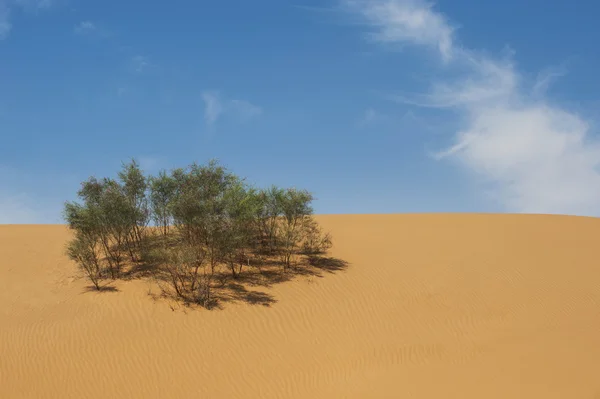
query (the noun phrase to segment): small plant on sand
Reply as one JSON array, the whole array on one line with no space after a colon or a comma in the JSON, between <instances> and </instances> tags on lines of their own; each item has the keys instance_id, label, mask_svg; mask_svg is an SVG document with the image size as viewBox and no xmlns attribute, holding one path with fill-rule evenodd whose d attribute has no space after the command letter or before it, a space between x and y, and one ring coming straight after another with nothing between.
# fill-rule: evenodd
<instances>
[{"instance_id":1,"label":"small plant on sand","mask_svg":"<svg viewBox=\"0 0 600 399\"><path fill-rule=\"evenodd\" d=\"M330 233L324 233L318 224L314 219L310 218L304 223L304 240L302 244L302 253L306 255L312 255L312 256L325 253L332 247L332 239Z\"/></svg>"},{"instance_id":2,"label":"small plant on sand","mask_svg":"<svg viewBox=\"0 0 600 399\"><path fill-rule=\"evenodd\" d=\"M102 276L102 270L99 251L100 240L98 232L93 223L93 218L87 210L73 206L69 206L67 211L71 227L76 229L75 238L67 244L67 253L68 257L78 263L94 286L98 290L100 290L100 280Z\"/></svg>"},{"instance_id":3,"label":"small plant on sand","mask_svg":"<svg viewBox=\"0 0 600 399\"><path fill-rule=\"evenodd\" d=\"M312 195L305 190L287 189L279 199L281 203L280 206L283 216L280 222L281 226L278 230L278 240L280 244L280 254L285 270L293 265L294 256L299 252L299 247L302 242L306 240L307 226L312 220L311 216L313 211L310 205L313 199Z\"/></svg>"},{"instance_id":4,"label":"small plant on sand","mask_svg":"<svg viewBox=\"0 0 600 399\"><path fill-rule=\"evenodd\" d=\"M164 272L167 277L166 281L168 288L162 287L164 292L171 290L174 295L186 302L200 304L207 307L211 302L211 284L213 277L209 266L206 262L206 253L200 247L192 247L182 244L168 250L162 249L158 250L154 255L160 270Z\"/></svg>"}]
</instances>

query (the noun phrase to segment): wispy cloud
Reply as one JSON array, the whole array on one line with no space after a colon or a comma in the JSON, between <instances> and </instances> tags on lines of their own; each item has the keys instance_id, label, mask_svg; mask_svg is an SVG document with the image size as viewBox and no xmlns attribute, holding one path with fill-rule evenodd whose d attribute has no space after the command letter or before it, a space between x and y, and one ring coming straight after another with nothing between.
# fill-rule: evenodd
<instances>
[{"instance_id":1,"label":"wispy cloud","mask_svg":"<svg viewBox=\"0 0 600 399\"><path fill-rule=\"evenodd\" d=\"M202 93L202 97L204 104L204 116L206 124L213 127L222 116L229 115L243 121L248 120L261 115L263 111L262 108L247 101L236 99L223 99L219 92L213 91L206 91Z\"/></svg>"},{"instance_id":2,"label":"wispy cloud","mask_svg":"<svg viewBox=\"0 0 600 399\"><path fill-rule=\"evenodd\" d=\"M527 87L510 54L495 58L474 50L464 48L456 44L455 31L444 15L434 9L431 4L421 0L343 0L344 8L362 17L371 28L370 36L381 42L418 45L435 48L441 59L462 71L462 77L432 82L429 92L420 96L403 96L400 100L416 105L452 109L465 122L462 129L456 132L453 146L437 154L438 159L453 159L492 185L492 196L509 211L535 213L560 213L584 215L600 215L600 144L590 136L590 123L576 113L552 103L544 94L549 83L566 71L553 71L542 73L532 87Z\"/></svg>"},{"instance_id":3,"label":"wispy cloud","mask_svg":"<svg viewBox=\"0 0 600 399\"><path fill-rule=\"evenodd\" d=\"M204 114L205 120L208 125L214 125L223 112L223 107L220 99L218 93L214 92L205 92L201 95L204 102Z\"/></svg>"},{"instance_id":4,"label":"wispy cloud","mask_svg":"<svg viewBox=\"0 0 600 399\"><path fill-rule=\"evenodd\" d=\"M550 86L554 81L563 76L567 75L567 70L564 65L558 67L548 68L540 72L537 77L536 81L533 88L533 94L537 96L541 96L545 95Z\"/></svg>"},{"instance_id":5,"label":"wispy cloud","mask_svg":"<svg viewBox=\"0 0 600 399\"><path fill-rule=\"evenodd\" d=\"M10 10L8 6L5 1L0 0L0 41L6 38L12 28L12 25L10 21Z\"/></svg>"},{"instance_id":6,"label":"wispy cloud","mask_svg":"<svg viewBox=\"0 0 600 399\"><path fill-rule=\"evenodd\" d=\"M342 5L348 11L362 15L367 23L375 27L370 36L376 41L390 43L409 43L433 47L439 51L446 61L452 57L454 42L454 29L443 15L434 11L432 5L424 1L416 0L391 1L369 0L343 0Z\"/></svg>"},{"instance_id":7,"label":"wispy cloud","mask_svg":"<svg viewBox=\"0 0 600 399\"><path fill-rule=\"evenodd\" d=\"M75 26L74 31L77 34L84 35L93 33L98 31L97 27L93 22L89 21L83 21L79 23L79 24Z\"/></svg>"},{"instance_id":8,"label":"wispy cloud","mask_svg":"<svg viewBox=\"0 0 600 399\"><path fill-rule=\"evenodd\" d=\"M362 117L359 122L359 125L362 126L370 124L377 120L379 116L379 113L372 108L367 108L369 109L366 109Z\"/></svg>"},{"instance_id":9,"label":"wispy cloud","mask_svg":"<svg viewBox=\"0 0 600 399\"><path fill-rule=\"evenodd\" d=\"M10 20L11 14L11 8L18 7L28 12L36 12L42 9L48 8L53 4L52 0L0 0L0 40L7 38L12 28L12 24Z\"/></svg>"},{"instance_id":10,"label":"wispy cloud","mask_svg":"<svg viewBox=\"0 0 600 399\"><path fill-rule=\"evenodd\" d=\"M357 123L358 127L368 127L377 125L386 124L392 120L389 115L386 114L371 107L368 107L359 118Z\"/></svg>"},{"instance_id":11,"label":"wispy cloud","mask_svg":"<svg viewBox=\"0 0 600 399\"><path fill-rule=\"evenodd\" d=\"M133 70L138 73L142 72L147 69L150 65L150 62L148 57L146 56L140 55L136 55L130 58L130 65Z\"/></svg>"}]
</instances>

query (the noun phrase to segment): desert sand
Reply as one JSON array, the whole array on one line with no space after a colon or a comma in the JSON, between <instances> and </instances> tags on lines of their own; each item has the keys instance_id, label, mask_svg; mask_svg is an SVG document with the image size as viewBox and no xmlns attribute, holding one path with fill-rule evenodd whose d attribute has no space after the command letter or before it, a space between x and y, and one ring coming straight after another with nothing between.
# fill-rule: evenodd
<instances>
[{"instance_id":1,"label":"desert sand","mask_svg":"<svg viewBox=\"0 0 600 399\"><path fill-rule=\"evenodd\" d=\"M165 300L153 300L150 294L157 289L150 280L118 281L113 292L94 292L62 252L70 234L65 226L0 226L0 398L487 398L600 398L600 219L577 217L532 215L339 215L318 217L323 227L334 235L332 255L349 263L345 270L323 271L322 276L302 276L269 288L251 287L274 298L270 306L228 302L221 310L188 309Z\"/></svg>"}]
</instances>

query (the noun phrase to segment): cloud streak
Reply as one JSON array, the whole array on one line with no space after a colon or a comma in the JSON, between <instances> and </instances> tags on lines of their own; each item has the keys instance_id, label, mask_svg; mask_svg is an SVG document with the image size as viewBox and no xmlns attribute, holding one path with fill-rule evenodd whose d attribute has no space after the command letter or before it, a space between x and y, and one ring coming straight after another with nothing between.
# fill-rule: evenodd
<instances>
[{"instance_id":1,"label":"cloud streak","mask_svg":"<svg viewBox=\"0 0 600 399\"><path fill-rule=\"evenodd\" d=\"M96 26L93 22L89 21L83 21L76 25L73 31L77 34L83 35L90 34L97 31L97 27Z\"/></svg>"},{"instance_id":2,"label":"cloud streak","mask_svg":"<svg viewBox=\"0 0 600 399\"><path fill-rule=\"evenodd\" d=\"M378 120L380 116L379 113L372 108L367 108L359 121L359 126L363 126L371 124Z\"/></svg>"},{"instance_id":3,"label":"cloud streak","mask_svg":"<svg viewBox=\"0 0 600 399\"><path fill-rule=\"evenodd\" d=\"M533 88L533 94L539 96L545 95L550 85L557 79L567 74L566 67L562 66L561 67L551 68L545 70L539 73Z\"/></svg>"},{"instance_id":4,"label":"cloud streak","mask_svg":"<svg viewBox=\"0 0 600 399\"><path fill-rule=\"evenodd\" d=\"M6 38L12 29L12 25L10 21L10 10L6 0L0 0L0 41Z\"/></svg>"},{"instance_id":5,"label":"cloud streak","mask_svg":"<svg viewBox=\"0 0 600 399\"><path fill-rule=\"evenodd\" d=\"M362 15L367 23L375 27L370 36L376 41L390 43L410 43L432 47L438 50L445 60L449 60L452 56L454 43L454 29L442 14L435 12L432 5L418 0L392 1L364 0L346 0L341 3L347 11Z\"/></svg>"},{"instance_id":6,"label":"cloud streak","mask_svg":"<svg viewBox=\"0 0 600 399\"><path fill-rule=\"evenodd\" d=\"M209 125L214 125L219 118L223 112L223 107L220 99L218 93L214 92L205 92L201 95L204 102L204 114L205 122Z\"/></svg>"},{"instance_id":7,"label":"cloud streak","mask_svg":"<svg viewBox=\"0 0 600 399\"><path fill-rule=\"evenodd\" d=\"M202 93L202 97L204 104L204 115L205 123L209 126L214 126L223 116L228 115L237 118L238 120L245 121L260 116L263 112L262 108L247 101L236 99L223 99L219 92L213 91L206 91Z\"/></svg>"},{"instance_id":8,"label":"cloud streak","mask_svg":"<svg viewBox=\"0 0 600 399\"><path fill-rule=\"evenodd\" d=\"M491 186L491 196L510 212L600 215L600 144L590 136L590 123L577 114L550 102L545 93L550 83L565 73L564 69L543 71L532 87L525 86L523 77L516 68L512 55L496 58L458 45L454 30L444 15L434 9L431 4L420 0L347 0L342 2L346 10L362 17L371 29L370 36L383 43L408 44L433 48L447 67L457 68L462 72L460 77L432 82L430 90L424 95L396 98L404 102L425 107L452 109L464 122L462 128L455 133L453 146L437 154L436 159L453 159Z\"/></svg>"},{"instance_id":9,"label":"cloud streak","mask_svg":"<svg viewBox=\"0 0 600 399\"><path fill-rule=\"evenodd\" d=\"M130 58L130 64L132 68L136 73L140 73L147 69L150 65L150 61L149 61L148 57L141 55L137 55Z\"/></svg>"},{"instance_id":10,"label":"cloud streak","mask_svg":"<svg viewBox=\"0 0 600 399\"><path fill-rule=\"evenodd\" d=\"M12 24L10 20L11 12L11 8L18 7L29 12L34 12L40 9L49 8L52 4L52 0L0 0L0 40L6 39L12 30Z\"/></svg>"}]
</instances>

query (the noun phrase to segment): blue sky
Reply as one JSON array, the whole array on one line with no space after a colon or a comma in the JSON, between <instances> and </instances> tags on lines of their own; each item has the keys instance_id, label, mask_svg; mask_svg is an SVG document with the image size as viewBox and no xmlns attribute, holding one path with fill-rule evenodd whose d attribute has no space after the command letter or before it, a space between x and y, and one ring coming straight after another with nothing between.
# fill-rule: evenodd
<instances>
[{"instance_id":1,"label":"blue sky","mask_svg":"<svg viewBox=\"0 0 600 399\"><path fill-rule=\"evenodd\" d=\"M113 176L123 161L135 156L149 173L215 158L258 185L274 184L307 188L316 195L316 213L493 212L563 213L600 216L600 149L597 124L600 95L600 53L598 49L600 3L591 0L517 1L441 0L435 3L418 0L280 0L160 1L0 0L0 223L59 223L63 201L74 199L80 182L91 176Z\"/></svg>"}]
</instances>

